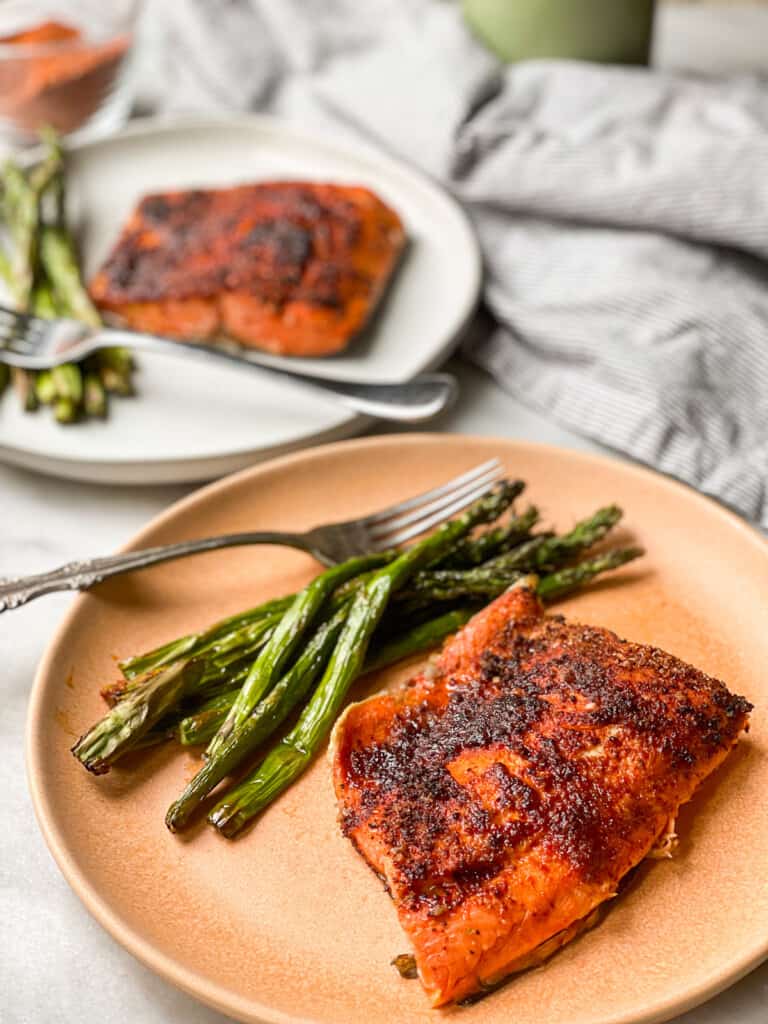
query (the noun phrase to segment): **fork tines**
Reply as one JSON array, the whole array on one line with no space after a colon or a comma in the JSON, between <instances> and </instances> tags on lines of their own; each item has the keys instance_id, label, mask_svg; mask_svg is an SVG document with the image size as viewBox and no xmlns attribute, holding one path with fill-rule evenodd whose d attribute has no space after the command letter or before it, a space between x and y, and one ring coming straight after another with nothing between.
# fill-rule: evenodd
<instances>
[{"instance_id":1,"label":"fork tines","mask_svg":"<svg viewBox=\"0 0 768 1024\"><path fill-rule=\"evenodd\" d=\"M492 459L440 486L366 518L365 522L371 537L380 548L397 546L443 522L464 509L503 480L503 467L498 459Z\"/></svg>"},{"instance_id":2,"label":"fork tines","mask_svg":"<svg viewBox=\"0 0 768 1024\"><path fill-rule=\"evenodd\" d=\"M7 347L21 353L33 353L39 344L47 323L42 319L21 311L16 311L0 305L0 348Z\"/></svg>"}]
</instances>

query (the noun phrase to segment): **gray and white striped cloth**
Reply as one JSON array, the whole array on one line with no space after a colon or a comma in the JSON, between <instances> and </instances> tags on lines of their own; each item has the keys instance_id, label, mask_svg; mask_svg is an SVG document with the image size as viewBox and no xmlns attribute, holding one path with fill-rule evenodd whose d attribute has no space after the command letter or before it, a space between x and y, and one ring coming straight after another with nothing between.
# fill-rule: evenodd
<instances>
[{"instance_id":1,"label":"gray and white striped cloth","mask_svg":"<svg viewBox=\"0 0 768 1024\"><path fill-rule=\"evenodd\" d=\"M466 344L464 355L489 370L508 391L580 433L688 481L768 527L768 88L755 79L700 80L656 72L564 62L534 62L503 69L469 37L454 6L431 0L284 0L177 0L155 6L167 34L163 61L146 104L156 109L258 107L373 139L442 179L466 204L477 227L487 266L485 301L499 325L488 337Z\"/></svg>"}]
</instances>

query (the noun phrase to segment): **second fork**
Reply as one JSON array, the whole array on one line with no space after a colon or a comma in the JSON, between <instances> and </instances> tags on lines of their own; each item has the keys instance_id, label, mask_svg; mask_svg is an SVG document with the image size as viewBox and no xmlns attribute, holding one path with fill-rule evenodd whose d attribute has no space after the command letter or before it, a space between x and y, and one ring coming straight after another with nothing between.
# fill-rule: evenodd
<instances>
[{"instance_id":1,"label":"second fork","mask_svg":"<svg viewBox=\"0 0 768 1024\"><path fill-rule=\"evenodd\" d=\"M190 555L229 547L258 544L281 544L306 551L328 566L354 556L382 551L401 544L456 514L486 492L501 478L502 468L499 460L493 458L437 487L377 512L356 519L319 526L305 532L253 531L199 539L110 556L73 562L46 573L0 581L0 612L16 608L37 597L63 590L85 590L110 577Z\"/></svg>"}]
</instances>

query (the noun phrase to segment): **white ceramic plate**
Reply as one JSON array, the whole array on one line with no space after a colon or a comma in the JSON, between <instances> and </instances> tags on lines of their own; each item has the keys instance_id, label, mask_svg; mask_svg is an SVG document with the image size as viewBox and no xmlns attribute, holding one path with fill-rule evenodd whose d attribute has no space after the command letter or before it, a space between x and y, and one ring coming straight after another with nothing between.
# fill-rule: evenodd
<instances>
[{"instance_id":1,"label":"white ceramic plate","mask_svg":"<svg viewBox=\"0 0 768 1024\"><path fill-rule=\"evenodd\" d=\"M329 359L290 361L313 373L382 382L396 382L437 366L447 355L476 304L480 281L480 252L466 216L453 199L423 175L369 147L332 142L270 117L239 116L223 120L177 119L136 122L117 137L77 147L71 155L69 182L70 215L81 235L85 274L91 275L104 258L137 198L152 190L223 185L277 177L356 183L371 187L398 211L406 226L411 244L381 311L370 330L341 355ZM106 483L169 483L210 479L275 454L359 431L368 421L288 383L279 385L237 368L208 368L175 357L141 356L137 400L114 400L108 420L63 429L44 413L28 416L11 398L0 402L0 458L51 474Z\"/></svg>"}]
</instances>

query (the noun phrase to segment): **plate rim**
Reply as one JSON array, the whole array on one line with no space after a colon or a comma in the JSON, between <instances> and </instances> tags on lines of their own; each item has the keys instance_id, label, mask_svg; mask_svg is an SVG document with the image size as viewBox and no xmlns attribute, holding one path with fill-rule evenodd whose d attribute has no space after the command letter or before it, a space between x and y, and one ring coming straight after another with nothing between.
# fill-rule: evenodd
<instances>
[{"instance_id":1,"label":"plate rim","mask_svg":"<svg viewBox=\"0 0 768 1024\"><path fill-rule=\"evenodd\" d=\"M458 345L480 301L483 263L477 232L467 211L445 185L404 157L396 156L367 139L350 140L342 134L324 133L319 129L303 126L300 121L269 114L243 112L223 115L186 113L154 115L132 118L126 126L111 136L77 142L68 147L67 153L85 154L127 139L179 131L222 130L237 128L273 133L354 160L363 160L390 174L404 176L445 205L464 234L463 257L466 264L466 293L453 329L417 372L430 372L442 365ZM137 463L136 458L123 458L119 451L107 459L102 456L52 454L5 438L0 444L0 460L51 475L56 474L52 464L61 464L64 476L75 479L78 465L92 478L101 466L113 474L124 468L129 473ZM205 456L206 463L235 458L249 459L268 458L273 451L277 457L286 452L347 437L368 427L374 421L369 417L350 412L335 425L294 440L266 447L243 445ZM164 467L191 465L192 480L200 479L194 472L195 458L154 457L150 450L144 462L161 472ZM179 482L184 476L176 471L168 482ZM155 474L152 483L161 482Z\"/></svg>"},{"instance_id":2,"label":"plate rim","mask_svg":"<svg viewBox=\"0 0 768 1024\"><path fill-rule=\"evenodd\" d=\"M206 1005L239 1020L261 1024L317 1024L312 1018L299 1017L241 997L164 954L113 911L71 856L65 841L53 824L53 815L43 784L45 750L36 737L45 714L44 691L59 649L87 597L81 594L76 597L47 644L36 671L29 698L25 728L25 761L27 782L37 822L49 850L70 888L105 931L147 968ZM489 435L448 435L436 432L422 432L403 435L386 435L335 442L279 456L213 481L169 505L118 549L122 553L144 544L143 538L174 519L177 515L250 477L277 470L290 470L293 463L323 458L341 449L358 452L392 442L407 447L450 439L475 443L497 444L574 458L586 465L609 465L673 491L681 491L717 515L730 528L736 528L763 558L768 554L768 538L740 515L688 484L646 466L610 455L515 438L506 438ZM768 959L768 934L744 956L723 966L722 971L680 999L658 1003L642 1013L607 1018L595 1016L595 1024L657 1024L697 1007L733 985Z\"/></svg>"}]
</instances>

